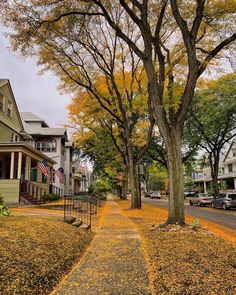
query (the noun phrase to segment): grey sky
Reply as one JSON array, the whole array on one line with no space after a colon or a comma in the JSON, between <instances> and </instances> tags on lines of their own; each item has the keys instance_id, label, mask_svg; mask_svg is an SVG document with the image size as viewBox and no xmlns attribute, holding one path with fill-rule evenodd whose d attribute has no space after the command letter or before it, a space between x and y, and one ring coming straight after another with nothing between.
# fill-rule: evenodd
<instances>
[{"instance_id":1,"label":"grey sky","mask_svg":"<svg viewBox=\"0 0 236 295\"><path fill-rule=\"evenodd\" d=\"M9 47L8 41L3 34L4 30L0 25L0 78L4 78L9 79L20 111L30 111L45 119L48 124L52 127L60 127L67 122L67 112L66 107L70 102L70 95L61 95L57 89L58 81L52 74L48 73L39 76L37 73L39 69L34 59L22 59L16 53L12 53L7 47Z\"/></svg>"}]
</instances>

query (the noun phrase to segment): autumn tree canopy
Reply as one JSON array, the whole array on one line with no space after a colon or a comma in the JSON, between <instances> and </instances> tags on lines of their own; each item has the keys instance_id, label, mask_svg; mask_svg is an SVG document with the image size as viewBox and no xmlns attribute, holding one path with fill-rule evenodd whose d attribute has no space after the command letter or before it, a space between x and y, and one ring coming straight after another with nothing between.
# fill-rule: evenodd
<instances>
[{"instance_id":1,"label":"autumn tree canopy","mask_svg":"<svg viewBox=\"0 0 236 295\"><path fill-rule=\"evenodd\" d=\"M113 71L118 59L117 52L113 55L119 41L119 52L124 48L133 52L144 68L147 79L147 88L150 108L153 112L166 147L170 188L170 197L168 223L184 223L183 181L181 151L183 127L193 98L198 79L208 67L219 67L220 63L215 63L216 59L227 54L236 38L235 25L236 2L232 0L145 0L141 1L133 0L106 1L101 0L77 1L31 0L26 2L19 0L13 1L1 1L0 5L4 24L12 27L11 39L13 49L22 51L23 55L32 54L37 54L40 63L47 69L54 71L64 81L69 78L73 85L79 85L87 89L91 88L94 76L97 76L101 66ZM182 90L176 97L174 86L174 82L182 83ZM103 41L110 39L107 45ZM167 89L167 95L165 100L165 89Z\"/></svg>"}]
</instances>

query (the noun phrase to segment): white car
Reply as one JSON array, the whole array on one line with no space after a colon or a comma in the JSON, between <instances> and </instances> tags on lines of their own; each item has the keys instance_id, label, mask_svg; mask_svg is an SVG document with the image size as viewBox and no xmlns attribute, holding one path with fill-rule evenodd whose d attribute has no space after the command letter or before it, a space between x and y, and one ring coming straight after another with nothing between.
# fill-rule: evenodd
<instances>
[{"instance_id":1,"label":"white car","mask_svg":"<svg viewBox=\"0 0 236 295\"><path fill-rule=\"evenodd\" d=\"M212 204L213 196L210 195L206 193L198 193L196 194L194 195L196 196L191 197L189 201L191 206L194 205L200 206L204 206L208 205L210 206Z\"/></svg>"},{"instance_id":2,"label":"white car","mask_svg":"<svg viewBox=\"0 0 236 295\"><path fill-rule=\"evenodd\" d=\"M152 194L151 192L149 197L152 199L156 198L157 199L161 199L161 193L158 191L153 191Z\"/></svg>"}]
</instances>

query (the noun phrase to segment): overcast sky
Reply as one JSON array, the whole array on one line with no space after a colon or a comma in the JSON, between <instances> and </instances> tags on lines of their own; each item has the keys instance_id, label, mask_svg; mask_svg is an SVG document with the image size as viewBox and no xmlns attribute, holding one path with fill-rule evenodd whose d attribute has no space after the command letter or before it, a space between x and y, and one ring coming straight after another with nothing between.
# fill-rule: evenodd
<instances>
[{"instance_id":1,"label":"overcast sky","mask_svg":"<svg viewBox=\"0 0 236 295\"><path fill-rule=\"evenodd\" d=\"M49 73L42 75L38 75L37 73L39 69L34 59L21 59L16 53L12 53L7 47L9 47L8 41L3 34L4 30L1 26L0 29L0 79L3 78L9 79L16 99L19 110L21 112L25 111L32 112L45 119L48 124L52 127L62 127L63 124L67 123L67 112L66 107L70 102L70 95L61 95L57 89L58 81L56 77Z\"/></svg>"}]
</instances>

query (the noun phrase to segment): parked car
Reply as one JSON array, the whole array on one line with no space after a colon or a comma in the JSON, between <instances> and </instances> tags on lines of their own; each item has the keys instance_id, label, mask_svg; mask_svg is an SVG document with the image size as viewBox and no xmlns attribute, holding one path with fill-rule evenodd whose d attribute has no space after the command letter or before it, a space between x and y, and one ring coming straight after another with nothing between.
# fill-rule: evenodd
<instances>
[{"instance_id":1,"label":"parked car","mask_svg":"<svg viewBox=\"0 0 236 295\"><path fill-rule=\"evenodd\" d=\"M228 192L229 193L224 193L220 194L213 199L212 202L212 207L215 208L221 208L225 210L228 209L232 208L236 208L236 193Z\"/></svg>"},{"instance_id":2,"label":"parked car","mask_svg":"<svg viewBox=\"0 0 236 295\"><path fill-rule=\"evenodd\" d=\"M153 191L152 194L151 192L149 197L152 199L156 198L159 199L161 198L161 194L160 191Z\"/></svg>"},{"instance_id":3,"label":"parked car","mask_svg":"<svg viewBox=\"0 0 236 295\"><path fill-rule=\"evenodd\" d=\"M203 206L210 205L212 204L213 196L210 195L206 193L198 193L196 194L190 198L189 202L192 207L192 205Z\"/></svg>"},{"instance_id":4,"label":"parked car","mask_svg":"<svg viewBox=\"0 0 236 295\"><path fill-rule=\"evenodd\" d=\"M184 193L184 197L193 197L196 193L197 192L191 191L185 191Z\"/></svg>"},{"instance_id":5,"label":"parked car","mask_svg":"<svg viewBox=\"0 0 236 295\"><path fill-rule=\"evenodd\" d=\"M146 192L144 193L144 197L150 197L150 195L152 192L151 190L150 192Z\"/></svg>"}]
</instances>

